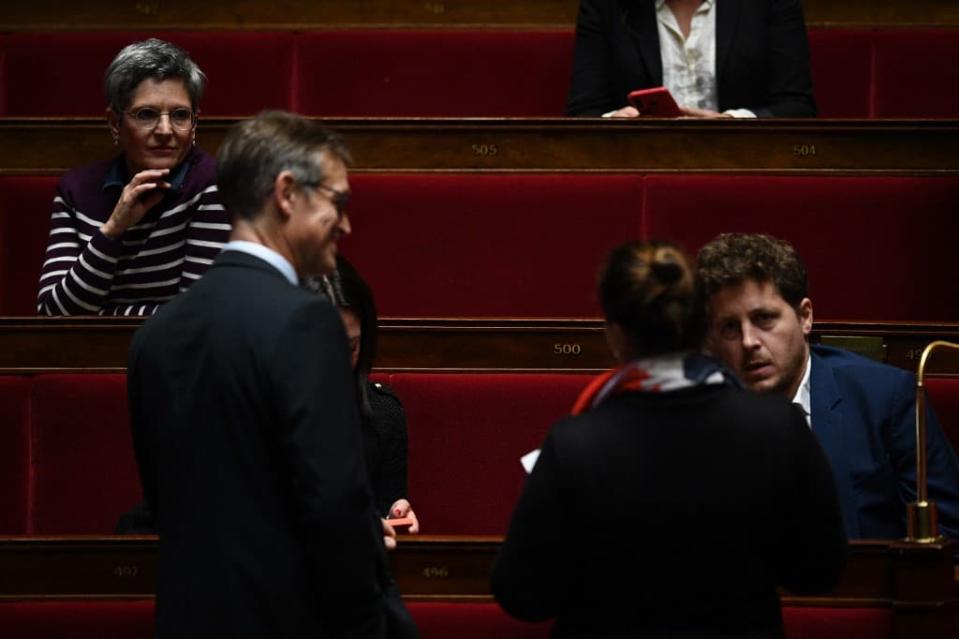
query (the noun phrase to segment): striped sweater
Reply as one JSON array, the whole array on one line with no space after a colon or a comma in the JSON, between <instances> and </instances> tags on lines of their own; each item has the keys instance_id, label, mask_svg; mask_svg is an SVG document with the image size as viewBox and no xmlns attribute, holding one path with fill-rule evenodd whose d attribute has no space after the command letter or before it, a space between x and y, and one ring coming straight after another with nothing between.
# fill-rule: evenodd
<instances>
[{"instance_id":1,"label":"striped sweater","mask_svg":"<svg viewBox=\"0 0 959 639\"><path fill-rule=\"evenodd\" d=\"M216 188L215 158L195 148L169 179L173 187L158 205L149 210L139 223L131 227L118 239L108 238L99 231L113 211L126 180L122 156L75 169L62 176L53 203L50 236L39 285L38 313L48 315L150 315L162 304L187 288L203 274L228 239L231 225Z\"/></svg>"}]
</instances>

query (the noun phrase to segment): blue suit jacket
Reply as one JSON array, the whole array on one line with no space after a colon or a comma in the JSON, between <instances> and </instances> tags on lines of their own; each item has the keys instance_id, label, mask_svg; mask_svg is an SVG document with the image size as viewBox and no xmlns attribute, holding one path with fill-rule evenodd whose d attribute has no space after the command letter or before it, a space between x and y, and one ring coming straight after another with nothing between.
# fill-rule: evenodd
<instances>
[{"instance_id":1,"label":"blue suit jacket","mask_svg":"<svg viewBox=\"0 0 959 639\"><path fill-rule=\"evenodd\" d=\"M836 481L846 532L849 538L900 538L906 535L906 504L915 500L915 376L907 371L878 363L843 350L816 345L812 347L810 383L812 428L831 462ZM959 459L943 433L931 408L928 419L928 497L938 505L940 531L948 537L959 540Z\"/></svg>"}]
</instances>

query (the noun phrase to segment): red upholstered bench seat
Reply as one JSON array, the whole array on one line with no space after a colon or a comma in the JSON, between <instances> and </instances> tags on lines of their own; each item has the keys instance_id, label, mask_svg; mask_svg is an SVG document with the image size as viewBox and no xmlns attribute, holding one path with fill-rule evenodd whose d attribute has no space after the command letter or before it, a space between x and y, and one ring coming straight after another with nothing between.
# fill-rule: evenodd
<instances>
[{"instance_id":1,"label":"red upholstered bench seat","mask_svg":"<svg viewBox=\"0 0 959 639\"><path fill-rule=\"evenodd\" d=\"M374 379L392 384L404 403L408 418L410 445L410 495L423 523L423 532L437 534L503 534L525 477L518 458L538 446L552 422L566 414L590 375L378 374ZM125 376L120 374L52 374L33 377L0 376L0 410L4 410L0 440L0 534L106 534L112 531L120 514L142 498L129 430Z\"/></svg>"},{"instance_id":2,"label":"red upholstered bench seat","mask_svg":"<svg viewBox=\"0 0 959 639\"><path fill-rule=\"evenodd\" d=\"M574 34L572 28L511 30L443 29L351 29L308 32L167 31L125 31L13 33L0 38L1 59L0 116L95 116L103 114L102 75L113 56L126 44L153 36L168 39L187 49L209 76L209 92L201 107L206 115L251 115L264 108L289 108L312 116L556 116L563 115L573 56ZM959 29L813 29L809 31L813 80L821 117L959 117L959 95L940 88L954 86L959 78L955 65L941 64L959 54Z\"/></svg>"},{"instance_id":3,"label":"red upholstered bench seat","mask_svg":"<svg viewBox=\"0 0 959 639\"><path fill-rule=\"evenodd\" d=\"M139 600L98 600L94 599L51 601L0 601L0 634L6 639L149 639L155 636L154 627L154 599Z\"/></svg>"},{"instance_id":4,"label":"red upholstered bench seat","mask_svg":"<svg viewBox=\"0 0 959 639\"><path fill-rule=\"evenodd\" d=\"M31 379L23 377L1 376L0 381L0 534L21 534L27 530L27 519L28 515L31 447L30 401Z\"/></svg>"},{"instance_id":5,"label":"red upholstered bench seat","mask_svg":"<svg viewBox=\"0 0 959 639\"><path fill-rule=\"evenodd\" d=\"M298 39L298 60L300 72L296 105L301 112L312 115L389 116L509 116L513 117L560 116L564 114L573 54L573 33L566 29L511 31L489 30L355 30L303 33Z\"/></svg>"},{"instance_id":6,"label":"red upholstered bench seat","mask_svg":"<svg viewBox=\"0 0 959 639\"><path fill-rule=\"evenodd\" d=\"M0 316L37 315L37 304L38 282L45 255L50 225L51 208L58 178L33 176L2 176L0 180Z\"/></svg>"},{"instance_id":7,"label":"red upholstered bench seat","mask_svg":"<svg viewBox=\"0 0 959 639\"><path fill-rule=\"evenodd\" d=\"M112 533L120 515L143 498L134 458L129 425L125 374L53 374L36 376L33 387L32 414L33 446L32 463L34 475L33 481L32 534Z\"/></svg>"},{"instance_id":8,"label":"red upholstered bench seat","mask_svg":"<svg viewBox=\"0 0 959 639\"><path fill-rule=\"evenodd\" d=\"M397 374L391 376L390 383L404 404L409 426L409 493L425 534L505 534L513 508L522 488L525 476L519 458L539 446L553 422L568 414L576 398L592 377L588 375L536 374Z\"/></svg>"},{"instance_id":9,"label":"red upholstered bench seat","mask_svg":"<svg viewBox=\"0 0 959 639\"><path fill-rule=\"evenodd\" d=\"M502 175L434 174L353 174L351 220L353 235L341 241L341 248L372 285L381 317L504 317L587 317L601 314L595 296L596 273L605 254L616 245L639 236L643 196L642 175L506 174Z\"/></svg>"},{"instance_id":10,"label":"red upholstered bench seat","mask_svg":"<svg viewBox=\"0 0 959 639\"><path fill-rule=\"evenodd\" d=\"M114 639L146 639L155 636L153 624L154 600L148 599L131 601L87 600L0 602L0 628L5 639L100 639L105 636ZM407 606L418 626L423 639L536 639L549 637L551 622L531 624L512 619L494 603L452 603L408 602ZM784 607L783 612L786 639L888 639L893 636L891 611L881 608L828 608Z\"/></svg>"},{"instance_id":11,"label":"red upholstered bench seat","mask_svg":"<svg viewBox=\"0 0 959 639\"><path fill-rule=\"evenodd\" d=\"M265 108L292 108L292 86L294 76L294 34L286 32L191 31L159 32L147 31L47 32L25 32L6 35L0 42L4 50L3 93L4 104L0 112L6 116L104 116L107 105L103 87L104 72L115 55L127 44L152 37L168 40L186 49L208 77L207 91L200 105L202 114L209 116L251 115Z\"/></svg>"},{"instance_id":12,"label":"red upholstered bench seat","mask_svg":"<svg viewBox=\"0 0 959 639\"><path fill-rule=\"evenodd\" d=\"M553 422L567 415L577 395L592 377L588 375L542 374L481 374L377 373L375 380L391 384L405 406L409 432L409 493L426 534L504 534L525 477L518 458L539 445ZM128 428L125 375L79 374L39 375L35 377L0 376L0 520L0 534L106 534L112 531L119 515L142 498ZM959 422L958 379L929 379L929 398L945 428L959 448L956 426Z\"/></svg>"},{"instance_id":13,"label":"red upholstered bench seat","mask_svg":"<svg viewBox=\"0 0 959 639\"><path fill-rule=\"evenodd\" d=\"M647 177L643 237L677 239L693 252L721 232L766 232L794 244L807 266L815 319L890 320L930 320L955 321L959 316L959 270L954 265L954 253L945 238L959 236L959 180L953 178L654 175Z\"/></svg>"},{"instance_id":14,"label":"red upholstered bench seat","mask_svg":"<svg viewBox=\"0 0 959 639\"><path fill-rule=\"evenodd\" d=\"M809 270L816 319L952 321L959 316L959 276L944 238L959 235L959 179L952 177L832 177L814 176L583 174L435 174L358 173L351 177L355 197L351 206L353 233L340 246L371 282L382 317L599 317L594 282L603 257L613 246L635 238L671 239L694 251L721 231L766 232L791 241L801 253ZM0 315L35 314L38 275L44 256L55 177L0 176Z\"/></svg>"}]
</instances>

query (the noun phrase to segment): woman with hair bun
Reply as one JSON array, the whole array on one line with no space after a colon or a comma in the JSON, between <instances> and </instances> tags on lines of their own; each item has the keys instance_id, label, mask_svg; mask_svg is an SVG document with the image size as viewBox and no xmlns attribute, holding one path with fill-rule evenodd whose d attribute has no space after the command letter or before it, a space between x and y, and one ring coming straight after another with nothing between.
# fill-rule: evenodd
<instances>
[{"instance_id":1,"label":"woman with hair bun","mask_svg":"<svg viewBox=\"0 0 959 639\"><path fill-rule=\"evenodd\" d=\"M492 590L501 606L514 617L534 622L555 618L553 637L783 637L778 585L800 595L826 592L836 583L843 565L846 546L831 469L800 412L783 398L749 394L715 360L700 353L704 315L692 262L679 248L664 242L631 242L612 251L603 267L598 288L610 347L622 365L596 379L577 401L572 416L555 424L547 436L520 499L492 575Z\"/></svg>"}]
</instances>

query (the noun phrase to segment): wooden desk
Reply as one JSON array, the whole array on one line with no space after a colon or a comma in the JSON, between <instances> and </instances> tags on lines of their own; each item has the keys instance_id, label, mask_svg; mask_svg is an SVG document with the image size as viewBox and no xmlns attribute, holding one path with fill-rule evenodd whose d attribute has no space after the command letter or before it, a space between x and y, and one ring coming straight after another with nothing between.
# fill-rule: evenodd
<instances>
[{"instance_id":1,"label":"wooden desk","mask_svg":"<svg viewBox=\"0 0 959 639\"><path fill-rule=\"evenodd\" d=\"M841 120L675 121L653 120L621 121L563 118L537 119L507 118L338 118L322 120L326 125L344 135L354 154L356 171L581 172L702 172L763 174L930 175L959 175L959 120ZM115 153L104 120L85 118L0 118L0 175L55 175L95 159L110 157ZM198 130L199 145L214 153L234 119L202 118Z\"/></svg>"},{"instance_id":2,"label":"wooden desk","mask_svg":"<svg viewBox=\"0 0 959 639\"><path fill-rule=\"evenodd\" d=\"M209 0L199 3L188 0L149 0L121 3L110 0L87 0L82 3L70 3L68 12L59 0L35 0L27 3L9 2L0 4L0 22L5 30L206 29L252 30L256 29L309 30L351 27L423 28L432 27L512 28L531 27L572 28L576 20L578 0L521 0L515 3L496 0L366 0L362 2L344 2L340 0ZM942 0L805 0L803 4L807 26L851 26L959 26L959 5Z\"/></svg>"},{"instance_id":3,"label":"wooden desk","mask_svg":"<svg viewBox=\"0 0 959 639\"><path fill-rule=\"evenodd\" d=\"M892 611L894 638L943 637L948 629L955 629L958 602L952 544L914 545L896 541L853 540L845 573L832 593L815 597L800 597L782 593L783 606L886 608ZM152 536L122 537L9 537L0 539L0 600L99 599L140 599L154 596L156 573L156 538ZM489 573L501 540L497 537L445 536L401 536L398 549L391 554L393 573L406 600L459 602L490 601Z\"/></svg>"},{"instance_id":4,"label":"wooden desk","mask_svg":"<svg viewBox=\"0 0 959 639\"><path fill-rule=\"evenodd\" d=\"M597 319L552 320L548 319L408 319L382 318L380 327L377 365L380 370L457 372L463 371L516 372L594 372L609 368L612 364L603 333L602 321ZM125 370L127 352L132 334L141 323L140 319L83 317L71 318L0 318L0 374L28 374L77 370L89 372L119 372ZM882 353L888 363L914 371L924 346L935 339L959 340L959 324L859 322L816 322L812 337L835 344L835 338L853 339L837 345ZM930 362L929 373L959 375L959 353L944 352Z\"/></svg>"}]
</instances>

